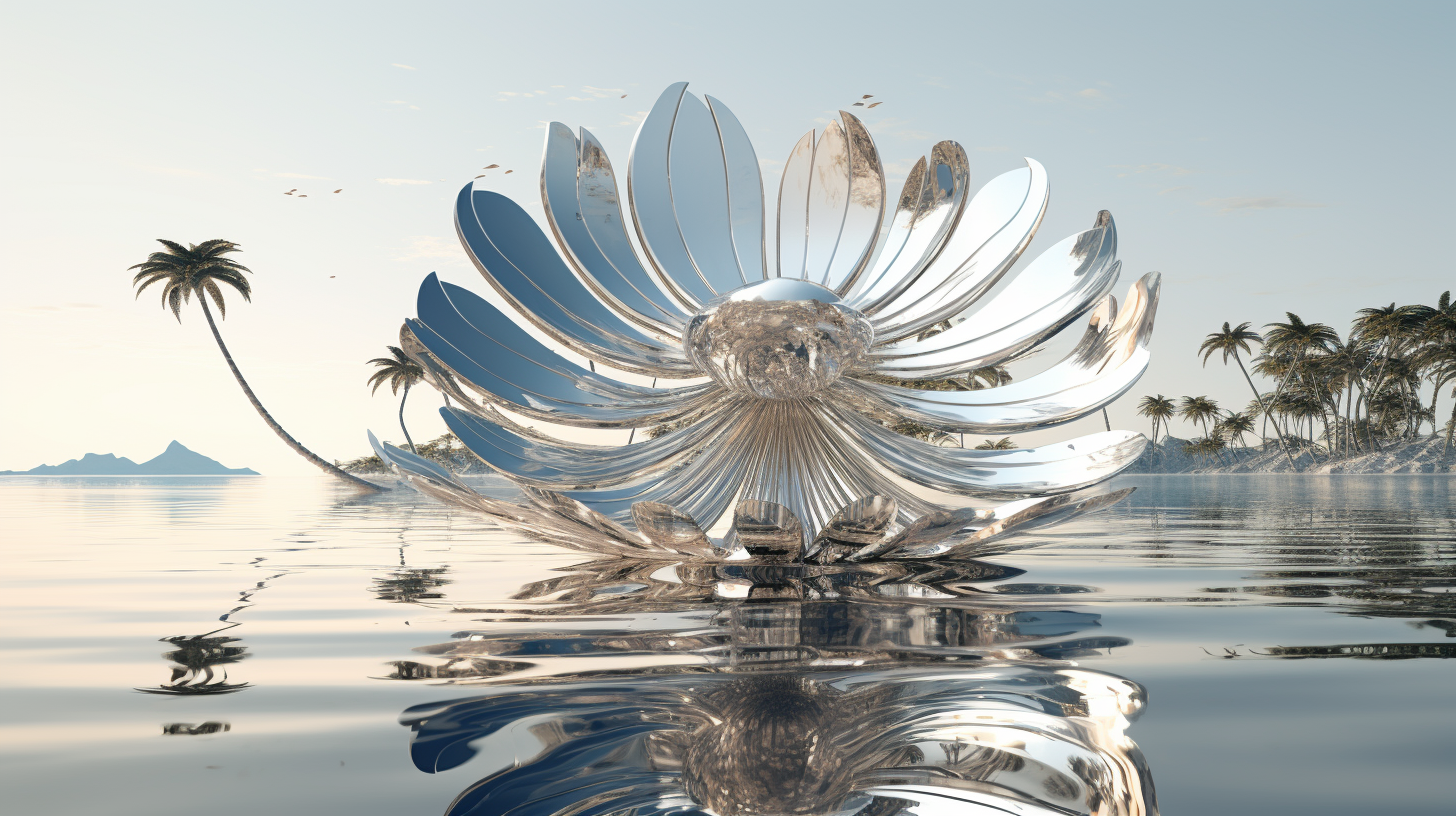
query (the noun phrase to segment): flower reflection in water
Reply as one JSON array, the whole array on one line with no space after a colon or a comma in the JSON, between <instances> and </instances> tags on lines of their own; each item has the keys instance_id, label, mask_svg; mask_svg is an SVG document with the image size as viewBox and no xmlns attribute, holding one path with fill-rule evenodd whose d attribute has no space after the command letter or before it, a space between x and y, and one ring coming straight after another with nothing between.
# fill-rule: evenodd
<instances>
[{"instance_id":1,"label":"flower reflection in water","mask_svg":"<svg viewBox=\"0 0 1456 816\"><path fill-rule=\"evenodd\" d=\"M1011 606L991 582L1014 578L1019 571L979 562L834 566L635 565L616 559L574 567L568 575L525 587L512 609L470 611L499 618L493 625L420 650L456 661L475 659L514 666L484 696L412 707L401 718L414 732L410 752L417 767L432 774L470 764L487 772L450 805L449 816L472 814L802 814L1059 813L1140 814L1157 812L1151 778L1140 752L1123 731L1147 701L1143 687L1126 679L1078 667L1067 658L1128 641L1087 635L1100 624L1095 614Z\"/></svg>"}]
</instances>

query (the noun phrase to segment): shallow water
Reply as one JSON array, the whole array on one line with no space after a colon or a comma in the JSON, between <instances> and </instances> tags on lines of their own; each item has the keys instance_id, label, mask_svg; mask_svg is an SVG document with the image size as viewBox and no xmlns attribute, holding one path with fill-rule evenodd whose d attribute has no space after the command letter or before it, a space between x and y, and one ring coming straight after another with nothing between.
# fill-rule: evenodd
<instances>
[{"instance_id":1,"label":"shallow water","mask_svg":"<svg viewBox=\"0 0 1456 816\"><path fill-rule=\"evenodd\" d=\"M1140 488L1121 506L1035 536L1042 545L976 563L815 573L714 570L599 563L500 533L481 520L404 492L362 498L325 483L251 479L0 479L0 524L6 568L0 579L0 765L5 814L446 813L499 813L512 801L525 813L606 813L622 802L655 800L659 812L765 812L799 803L801 812L882 813L980 812L935 808L925 792L953 776L965 797L1023 793L1021 811L1101 797L1130 812L1196 813L1450 813L1447 784L1456 741L1456 591L1456 520L1451 477L1136 476L1114 484ZM868 791L920 805L871 806Z\"/></svg>"}]
</instances>

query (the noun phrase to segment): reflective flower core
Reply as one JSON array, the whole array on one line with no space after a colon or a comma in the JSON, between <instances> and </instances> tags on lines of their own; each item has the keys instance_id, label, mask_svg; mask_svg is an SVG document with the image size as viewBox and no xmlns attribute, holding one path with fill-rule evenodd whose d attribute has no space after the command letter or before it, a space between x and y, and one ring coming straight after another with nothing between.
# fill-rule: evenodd
<instances>
[{"instance_id":1,"label":"reflective flower core","mask_svg":"<svg viewBox=\"0 0 1456 816\"><path fill-rule=\"evenodd\" d=\"M690 320L683 347L690 360L720 384L738 394L776 400L804 398L825 390L863 358L874 340L870 322L860 312L843 304L838 296L818 284L791 278L776 278L750 284L708 303Z\"/></svg>"}]
</instances>

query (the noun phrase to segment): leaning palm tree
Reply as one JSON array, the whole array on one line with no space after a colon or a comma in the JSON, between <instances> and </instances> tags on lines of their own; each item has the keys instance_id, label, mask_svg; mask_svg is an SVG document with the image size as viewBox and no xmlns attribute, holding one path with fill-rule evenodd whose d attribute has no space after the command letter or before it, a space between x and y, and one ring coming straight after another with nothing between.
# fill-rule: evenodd
<instances>
[{"instance_id":1,"label":"leaning palm tree","mask_svg":"<svg viewBox=\"0 0 1456 816\"><path fill-rule=\"evenodd\" d=\"M1420 360L1438 393L1447 383L1456 383L1456 335L1451 339L1437 343L1433 343L1423 348L1420 353ZM1452 418L1446 425L1446 439L1443 449L1443 459L1452 446L1453 429L1456 429L1456 403L1453 403ZM1456 389L1452 390L1452 396L1456 399ZM1433 412L1432 425L1436 425Z\"/></svg>"},{"instance_id":2,"label":"leaning palm tree","mask_svg":"<svg viewBox=\"0 0 1456 816\"><path fill-rule=\"evenodd\" d=\"M417 453L404 420L404 409L410 388L422 380L424 376L424 369L417 363L408 357L402 349L392 345L386 347L392 356L371 359L367 362L378 367L368 379L366 384L372 386L371 395L375 394L380 386L388 382L392 393L397 395L403 387L399 408L399 422L407 443L412 453Z\"/></svg>"},{"instance_id":3,"label":"leaning palm tree","mask_svg":"<svg viewBox=\"0 0 1456 816\"><path fill-rule=\"evenodd\" d=\"M1229 322L1224 323L1221 331L1208 334L1198 350L1202 354L1204 367L1213 353L1220 351L1224 365L1232 356L1258 401L1262 410L1265 406L1240 356L1240 352L1247 354L1251 353L1250 343L1263 343L1264 339L1259 333L1251 331L1249 322L1244 322L1232 328ZM1285 453L1292 468L1293 460L1281 431L1276 424L1275 428L1281 448Z\"/></svg>"},{"instance_id":4,"label":"leaning palm tree","mask_svg":"<svg viewBox=\"0 0 1456 816\"><path fill-rule=\"evenodd\" d=\"M975 447L976 450L1009 450L1016 449L1017 445L1008 436L998 441L990 439L986 439Z\"/></svg>"},{"instance_id":5,"label":"leaning palm tree","mask_svg":"<svg viewBox=\"0 0 1456 816\"><path fill-rule=\"evenodd\" d=\"M1165 438L1167 434L1166 424L1175 414L1175 405L1173 400L1159 394L1144 396L1139 402L1137 408L1138 413L1151 419L1153 424L1152 433L1152 442L1156 444L1159 425L1163 424Z\"/></svg>"},{"instance_id":6,"label":"leaning palm tree","mask_svg":"<svg viewBox=\"0 0 1456 816\"><path fill-rule=\"evenodd\" d=\"M317 467L350 484L372 490L386 489L348 473L305 448L281 427L263 406L239 370L222 339L207 302L208 296L217 307L221 317L226 318L222 286L229 286L250 303L251 286L243 273L252 273L248 268L225 256L240 250L234 242L217 239L206 241L201 244L184 246L175 242L159 239L166 251L152 252L147 260L130 268L139 270L132 284L137 287L137 296L154 283L162 283L161 301L164 308L169 308L180 323L182 307L195 295L226 362L250 402L270 428L294 450Z\"/></svg>"},{"instance_id":7,"label":"leaning palm tree","mask_svg":"<svg viewBox=\"0 0 1456 816\"><path fill-rule=\"evenodd\" d=\"M1273 398L1276 402L1296 373L1310 390L1314 387L1307 380L1303 364L1310 355L1328 351L1341 344L1339 336L1330 326L1320 323L1306 323L1297 314L1286 312L1287 322L1266 324L1267 331L1264 342L1266 355L1281 357L1290 361L1289 367ZM1321 402L1321 414L1323 417L1323 402Z\"/></svg>"}]
</instances>

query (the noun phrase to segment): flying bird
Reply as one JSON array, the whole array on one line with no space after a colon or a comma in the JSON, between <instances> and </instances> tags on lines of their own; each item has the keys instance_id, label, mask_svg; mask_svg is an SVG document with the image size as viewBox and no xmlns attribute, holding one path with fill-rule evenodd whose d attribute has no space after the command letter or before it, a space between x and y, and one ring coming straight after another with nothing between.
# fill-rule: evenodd
<instances>
[{"instance_id":1,"label":"flying bird","mask_svg":"<svg viewBox=\"0 0 1456 816\"><path fill-rule=\"evenodd\" d=\"M474 178L478 179L479 178L485 177L485 174L481 174L474 177Z\"/></svg>"},{"instance_id":2,"label":"flying bird","mask_svg":"<svg viewBox=\"0 0 1456 816\"><path fill-rule=\"evenodd\" d=\"M500 165L494 163L482 168L487 170L499 168Z\"/></svg>"},{"instance_id":3,"label":"flying bird","mask_svg":"<svg viewBox=\"0 0 1456 816\"><path fill-rule=\"evenodd\" d=\"M340 193L342 190L342 188L340 188L335 190L334 189L333 193L336 194Z\"/></svg>"},{"instance_id":4,"label":"flying bird","mask_svg":"<svg viewBox=\"0 0 1456 816\"><path fill-rule=\"evenodd\" d=\"M332 275L328 277L331 279L333 279L337 277L333 275Z\"/></svg>"},{"instance_id":5,"label":"flying bird","mask_svg":"<svg viewBox=\"0 0 1456 816\"><path fill-rule=\"evenodd\" d=\"M862 106L865 104L862 102L856 102L851 105L853 106Z\"/></svg>"},{"instance_id":6,"label":"flying bird","mask_svg":"<svg viewBox=\"0 0 1456 816\"><path fill-rule=\"evenodd\" d=\"M867 107L867 109L873 108L879 105L883 104L883 102L873 102L875 103L870 103Z\"/></svg>"},{"instance_id":7,"label":"flying bird","mask_svg":"<svg viewBox=\"0 0 1456 816\"><path fill-rule=\"evenodd\" d=\"M300 194L296 197L302 198L308 196L305 194Z\"/></svg>"},{"instance_id":8,"label":"flying bird","mask_svg":"<svg viewBox=\"0 0 1456 816\"><path fill-rule=\"evenodd\" d=\"M293 193L291 192L285 192L284 195L293 195Z\"/></svg>"},{"instance_id":9,"label":"flying bird","mask_svg":"<svg viewBox=\"0 0 1456 816\"><path fill-rule=\"evenodd\" d=\"M626 98L627 96L627 94L623 94L618 98Z\"/></svg>"},{"instance_id":10,"label":"flying bird","mask_svg":"<svg viewBox=\"0 0 1456 816\"><path fill-rule=\"evenodd\" d=\"M505 173L508 174L512 173L514 171L512 170L506 170Z\"/></svg>"},{"instance_id":11,"label":"flying bird","mask_svg":"<svg viewBox=\"0 0 1456 816\"><path fill-rule=\"evenodd\" d=\"M873 97L873 95L872 95L867 94L862 96L862 99L868 99Z\"/></svg>"}]
</instances>

